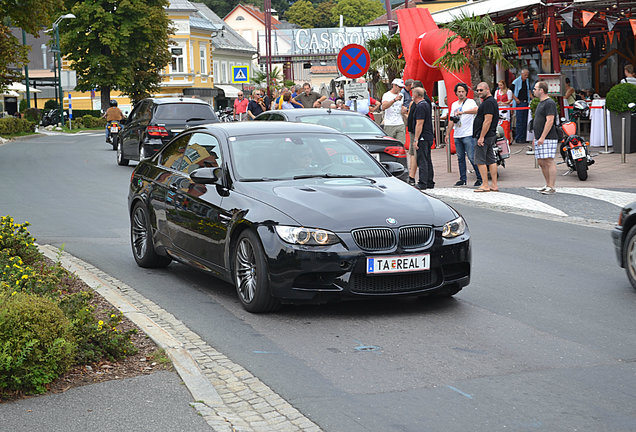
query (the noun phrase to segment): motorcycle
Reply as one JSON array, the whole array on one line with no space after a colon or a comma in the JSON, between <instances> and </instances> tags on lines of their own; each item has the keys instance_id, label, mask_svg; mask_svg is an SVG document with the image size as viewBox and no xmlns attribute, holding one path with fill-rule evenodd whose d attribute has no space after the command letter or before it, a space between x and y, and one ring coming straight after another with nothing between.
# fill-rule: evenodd
<instances>
[{"instance_id":1,"label":"motorcycle","mask_svg":"<svg viewBox=\"0 0 636 432\"><path fill-rule=\"evenodd\" d=\"M231 122L235 121L233 117L233 108L229 107L227 107L222 110L217 111L217 118L218 116L220 122Z\"/></svg>"},{"instance_id":2,"label":"motorcycle","mask_svg":"<svg viewBox=\"0 0 636 432\"><path fill-rule=\"evenodd\" d=\"M61 122L59 113L58 109L53 109L46 112L42 117L40 124L42 126L56 125ZM68 115L65 111L64 116L66 122L68 118Z\"/></svg>"},{"instance_id":3,"label":"motorcycle","mask_svg":"<svg viewBox=\"0 0 636 432\"><path fill-rule=\"evenodd\" d=\"M495 148L495 153L496 161L497 165L505 168L505 160L510 157L510 144L505 136L504 130L502 126L500 121L497 127L496 139Z\"/></svg>"},{"instance_id":4,"label":"motorcycle","mask_svg":"<svg viewBox=\"0 0 636 432\"><path fill-rule=\"evenodd\" d=\"M108 122L109 134L105 141L111 145L114 151L117 149L117 143L118 135L122 128L121 122L117 120L113 120Z\"/></svg>"},{"instance_id":5,"label":"motorcycle","mask_svg":"<svg viewBox=\"0 0 636 432\"><path fill-rule=\"evenodd\" d=\"M583 181L587 179L588 175L588 167L595 162L589 151L589 142L585 142L583 138L577 134L577 125L575 121L571 120L566 122L564 117L560 126L563 136L559 143L560 153L564 161L558 164L566 163L569 170L563 175L567 175L576 171L579 180ZM583 100L578 100L574 102L572 118L575 120L589 115L589 107Z\"/></svg>"}]
</instances>

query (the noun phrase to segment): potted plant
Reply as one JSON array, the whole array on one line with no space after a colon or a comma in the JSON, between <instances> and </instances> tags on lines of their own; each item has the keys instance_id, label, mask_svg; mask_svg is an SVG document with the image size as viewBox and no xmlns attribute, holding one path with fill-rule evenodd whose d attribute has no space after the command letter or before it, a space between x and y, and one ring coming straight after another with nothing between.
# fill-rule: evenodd
<instances>
[{"instance_id":1,"label":"potted plant","mask_svg":"<svg viewBox=\"0 0 636 432\"><path fill-rule=\"evenodd\" d=\"M620 151L622 144L622 119L625 118L625 153L631 153L636 152L636 116L631 115L631 111L628 106L629 103L636 102L636 85L628 83L623 83L613 86L607 94L606 99L606 106L610 113L612 136L615 150Z\"/></svg>"}]
</instances>

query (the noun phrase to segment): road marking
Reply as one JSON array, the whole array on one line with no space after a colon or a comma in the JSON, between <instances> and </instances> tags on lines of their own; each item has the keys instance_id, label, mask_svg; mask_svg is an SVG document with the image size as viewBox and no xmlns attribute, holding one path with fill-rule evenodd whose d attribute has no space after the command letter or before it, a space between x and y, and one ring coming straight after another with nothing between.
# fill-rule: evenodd
<instances>
[{"instance_id":1,"label":"road marking","mask_svg":"<svg viewBox=\"0 0 636 432\"><path fill-rule=\"evenodd\" d=\"M473 398L471 395L464 392L452 386L448 385L447 386L448 388L470 399L474 399Z\"/></svg>"},{"instance_id":2,"label":"road marking","mask_svg":"<svg viewBox=\"0 0 636 432\"><path fill-rule=\"evenodd\" d=\"M565 193L588 197L594 199L608 202L617 206L622 207L632 202L636 201L636 193L623 192L593 188L557 188L557 193Z\"/></svg>"},{"instance_id":3,"label":"road marking","mask_svg":"<svg viewBox=\"0 0 636 432\"><path fill-rule=\"evenodd\" d=\"M463 188L434 188L436 189L425 190L427 194L440 198L445 197L459 199L502 207L509 207L536 212L545 213L558 216L568 216L565 212L542 202L533 199L518 195L500 192L474 193L473 189Z\"/></svg>"}]
</instances>

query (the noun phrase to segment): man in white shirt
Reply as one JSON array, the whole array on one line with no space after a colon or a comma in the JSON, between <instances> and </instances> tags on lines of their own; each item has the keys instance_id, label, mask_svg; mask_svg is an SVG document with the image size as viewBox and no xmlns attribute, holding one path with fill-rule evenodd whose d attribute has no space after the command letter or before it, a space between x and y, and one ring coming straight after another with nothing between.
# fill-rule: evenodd
<instances>
[{"instance_id":1,"label":"man in white shirt","mask_svg":"<svg viewBox=\"0 0 636 432\"><path fill-rule=\"evenodd\" d=\"M628 83L636 85L636 75L634 71L634 66L630 64L627 64L624 68L624 70L625 78L620 81L622 83Z\"/></svg>"},{"instance_id":2,"label":"man in white shirt","mask_svg":"<svg viewBox=\"0 0 636 432\"><path fill-rule=\"evenodd\" d=\"M468 98L468 86L464 83L458 83L453 90L459 99L453 103L450 110L449 123L446 134L446 143L450 144L450 134L454 127L454 140L460 175L460 179L454 185L458 187L467 185L466 163L465 158L466 154L470 162L476 175L476 181L473 186L478 187L482 185L482 179L478 169L474 162L475 140L473 137L473 122L479 108L473 99Z\"/></svg>"},{"instance_id":3,"label":"man in white shirt","mask_svg":"<svg viewBox=\"0 0 636 432\"><path fill-rule=\"evenodd\" d=\"M401 92L402 88L404 88L404 83L402 79L394 79L392 82L392 89L383 94L381 107L384 112L383 127L387 135L398 140L403 144L405 143L405 126L403 118L403 96Z\"/></svg>"}]
</instances>

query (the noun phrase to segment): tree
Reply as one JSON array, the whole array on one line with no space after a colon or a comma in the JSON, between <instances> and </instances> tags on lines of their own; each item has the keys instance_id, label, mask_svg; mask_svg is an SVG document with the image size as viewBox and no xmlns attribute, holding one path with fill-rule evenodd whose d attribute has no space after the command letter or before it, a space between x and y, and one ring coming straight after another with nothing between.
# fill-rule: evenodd
<instances>
[{"instance_id":1,"label":"tree","mask_svg":"<svg viewBox=\"0 0 636 432\"><path fill-rule=\"evenodd\" d=\"M442 66L452 72L463 70L466 65L470 67L472 85L474 89L481 80L481 70L488 61L498 63L505 67L512 67L511 63L506 59L505 55L516 52L516 45L513 39L501 37L506 33L503 24L495 24L488 15L480 16L468 15L464 13L444 26L453 33L446 41L440 51L445 53L433 65ZM460 39L467 45L453 54L447 50L454 40Z\"/></svg>"},{"instance_id":2,"label":"tree","mask_svg":"<svg viewBox=\"0 0 636 432\"><path fill-rule=\"evenodd\" d=\"M332 0L327 0L315 4L315 14L314 27L319 28L324 28L333 27L337 26L339 22L333 20L332 11L336 4L336 2Z\"/></svg>"},{"instance_id":3,"label":"tree","mask_svg":"<svg viewBox=\"0 0 636 432\"><path fill-rule=\"evenodd\" d=\"M291 23L296 24L303 28L311 28L315 27L316 11L312 3L308 0L298 0L285 12L285 19Z\"/></svg>"},{"instance_id":4,"label":"tree","mask_svg":"<svg viewBox=\"0 0 636 432\"><path fill-rule=\"evenodd\" d=\"M67 53L66 59L70 61L70 67L77 72L77 90L88 91L96 88L100 88L102 108L108 106L111 89L118 90L136 100L158 90L161 82L161 70L167 66L171 58L169 51L169 36L172 32L164 7L168 6L168 0L67 0L67 4L76 18L71 20L65 20L59 25L62 52Z\"/></svg>"},{"instance_id":5,"label":"tree","mask_svg":"<svg viewBox=\"0 0 636 432\"><path fill-rule=\"evenodd\" d=\"M9 26L19 27L28 33L37 36L39 31L44 27L49 27L62 9L62 0L1 0L0 5L0 89L4 89L9 84L22 78L21 69L28 61L28 47L24 47L18 39L11 33Z\"/></svg>"},{"instance_id":6,"label":"tree","mask_svg":"<svg viewBox=\"0 0 636 432\"><path fill-rule=\"evenodd\" d=\"M386 34L382 34L378 38L368 40L366 44L370 57L370 70L377 71L380 76L391 82L396 78L400 78L406 63L403 54L399 34L395 34L390 36Z\"/></svg>"},{"instance_id":7,"label":"tree","mask_svg":"<svg viewBox=\"0 0 636 432\"><path fill-rule=\"evenodd\" d=\"M385 13L385 10L379 0L338 0L336 4L333 8L331 14L333 22L339 22L339 16L343 15L344 26L364 26L371 21Z\"/></svg>"},{"instance_id":8,"label":"tree","mask_svg":"<svg viewBox=\"0 0 636 432\"><path fill-rule=\"evenodd\" d=\"M270 81L270 86L271 86L270 90L272 90L278 86L282 79L282 75L281 71L279 67L274 67L271 72ZM254 76L252 77L252 81L257 85L263 87L267 87L267 73L260 70L257 70Z\"/></svg>"}]
</instances>

